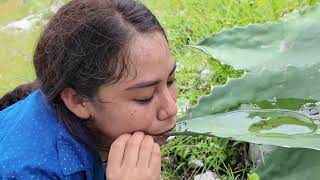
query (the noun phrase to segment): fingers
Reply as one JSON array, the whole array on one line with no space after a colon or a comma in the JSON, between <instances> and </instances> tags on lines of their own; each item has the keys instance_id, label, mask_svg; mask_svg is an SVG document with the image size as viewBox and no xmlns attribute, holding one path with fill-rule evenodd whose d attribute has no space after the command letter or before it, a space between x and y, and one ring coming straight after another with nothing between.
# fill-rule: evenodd
<instances>
[{"instance_id":1,"label":"fingers","mask_svg":"<svg viewBox=\"0 0 320 180\"><path fill-rule=\"evenodd\" d=\"M126 145L126 144L128 140L131 136L132 135L126 134L119 136L112 144L110 148L109 154L108 157L108 168L113 168L111 167L120 168L121 164L123 160L123 155L125 151Z\"/></svg>"},{"instance_id":2,"label":"fingers","mask_svg":"<svg viewBox=\"0 0 320 180\"><path fill-rule=\"evenodd\" d=\"M153 144L153 149L150 161L149 168L154 172L158 173L159 177L160 176L161 168L161 157L160 146L156 143Z\"/></svg>"},{"instance_id":3,"label":"fingers","mask_svg":"<svg viewBox=\"0 0 320 180\"><path fill-rule=\"evenodd\" d=\"M137 166L140 166L144 168L148 168L150 164L150 160L152 155L154 141L152 137L145 135L141 143L139 151L139 155L138 159Z\"/></svg>"},{"instance_id":4,"label":"fingers","mask_svg":"<svg viewBox=\"0 0 320 180\"><path fill-rule=\"evenodd\" d=\"M125 150L124 154L123 161L122 165L128 167L135 167L137 164L139 154L140 146L141 143L144 137L144 133L140 132L135 132L128 141L127 141Z\"/></svg>"},{"instance_id":5,"label":"fingers","mask_svg":"<svg viewBox=\"0 0 320 180\"><path fill-rule=\"evenodd\" d=\"M112 144L109 152L108 163L106 171L106 175L107 179L121 180L152 179L159 179L161 172L161 160L160 147L157 143L156 144L151 136L145 135L141 132L136 132L132 135L126 134L118 137Z\"/></svg>"}]
</instances>

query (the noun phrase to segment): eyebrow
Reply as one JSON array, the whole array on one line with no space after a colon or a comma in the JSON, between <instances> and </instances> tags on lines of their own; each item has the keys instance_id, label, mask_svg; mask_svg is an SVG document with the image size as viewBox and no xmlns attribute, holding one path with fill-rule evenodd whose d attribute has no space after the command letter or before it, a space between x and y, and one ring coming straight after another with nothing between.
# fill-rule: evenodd
<instances>
[{"instance_id":1,"label":"eyebrow","mask_svg":"<svg viewBox=\"0 0 320 180\"><path fill-rule=\"evenodd\" d=\"M137 83L127 88L126 90L130 90L134 89L141 88L151 87L159 83L161 81L159 80L153 80L149 81L145 81ZM176 63L175 63L168 77L172 75L175 72L176 68Z\"/></svg>"}]
</instances>

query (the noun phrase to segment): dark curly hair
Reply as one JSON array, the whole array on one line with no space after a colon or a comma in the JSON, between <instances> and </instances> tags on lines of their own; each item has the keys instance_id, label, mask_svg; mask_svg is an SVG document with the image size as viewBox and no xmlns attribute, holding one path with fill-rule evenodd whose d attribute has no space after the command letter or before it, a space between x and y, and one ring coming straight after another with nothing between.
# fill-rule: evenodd
<instances>
[{"instance_id":1,"label":"dark curly hair","mask_svg":"<svg viewBox=\"0 0 320 180\"><path fill-rule=\"evenodd\" d=\"M134 35L142 33L159 32L166 38L165 32L153 14L141 2L133 0L72 0L62 7L51 19L40 37L35 50L33 60L37 80L33 83L21 86L5 95L0 101L0 110L25 97L33 90L39 88L47 98L49 103L59 115L59 119L63 122L68 130L79 140L85 144L98 149L103 149L107 148L103 140L103 134L96 129L92 120L88 120L80 121L64 104L60 96L60 92L66 88L72 88L81 96L91 98L95 96L99 87L103 85L117 82L120 78L127 74L129 62L126 57L129 43L131 39Z\"/></svg>"}]
</instances>

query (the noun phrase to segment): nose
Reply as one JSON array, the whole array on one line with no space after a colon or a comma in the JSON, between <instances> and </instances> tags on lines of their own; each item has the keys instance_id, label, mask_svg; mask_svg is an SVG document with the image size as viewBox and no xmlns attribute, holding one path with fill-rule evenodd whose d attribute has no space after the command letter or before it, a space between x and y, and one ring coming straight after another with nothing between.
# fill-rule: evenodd
<instances>
[{"instance_id":1,"label":"nose","mask_svg":"<svg viewBox=\"0 0 320 180\"><path fill-rule=\"evenodd\" d=\"M176 90L172 90L166 89L161 93L159 110L157 115L159 120L165 120L169 119L174 116L176 116L177 112L176 99Z\"/></svg>"}]
</instances>

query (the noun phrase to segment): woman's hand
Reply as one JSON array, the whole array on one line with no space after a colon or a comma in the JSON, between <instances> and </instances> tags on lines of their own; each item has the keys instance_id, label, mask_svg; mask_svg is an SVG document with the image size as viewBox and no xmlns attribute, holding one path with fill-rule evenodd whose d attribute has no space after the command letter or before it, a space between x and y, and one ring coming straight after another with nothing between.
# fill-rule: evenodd
<instances>
[{"instance_id":1,"label":"woman's hand","mask_svg":"<svg viewBox=\"0 0 320 180\"><path fill-rule=\"evenodd\" d=\"M161 161L160 146L154 142L153 138L141 132L136 132L132 135L126 134L120 136L112 143L109 154L108 159L107 167L107 171L106 175L108 180L160 180L161 165Z\"/></svg>"}]
</instances>

